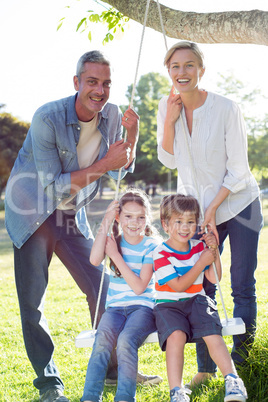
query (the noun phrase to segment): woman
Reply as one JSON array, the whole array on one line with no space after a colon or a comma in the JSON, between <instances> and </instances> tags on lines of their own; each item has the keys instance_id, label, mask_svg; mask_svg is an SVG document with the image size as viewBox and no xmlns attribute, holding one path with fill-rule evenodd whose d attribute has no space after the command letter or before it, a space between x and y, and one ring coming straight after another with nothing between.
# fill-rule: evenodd
<instances>
[{"instance_id":1,"label":"woman","mask_svg":"<svg viewBox=\"0 0 268 402\"><path fill-rule=\"evenodd\" d=\"M232 357L238 369L248 355L248 346L253 343L256 327L256 317L257 311L255 281L254 273L257 265L257 252L259 233L262 226L262 219L258 185L249 169L247 154L247 138L244 121L240 109L236 103L224 97L199 88L200 81L205 72L202 52L194 42L181 41L168 50L164 61L173 83L170 95L161 99L159 103L157 137L158 135L158 158L166 167L178 170L177 192L194 195L199 199L205 212L201 228L202 234L206 226L215 234L221 252L225 238L229 235L231 251L231 282L234 305L233 317L241 317L246 325L246 334L233 337L234 343L232 353ZM202 343L197 343L198 374L192 379L191 385L200 383L215 372L216 368ZM207 295L215 298L215 286L206 281L204 285Z\"/></svg>"}]
</instances>

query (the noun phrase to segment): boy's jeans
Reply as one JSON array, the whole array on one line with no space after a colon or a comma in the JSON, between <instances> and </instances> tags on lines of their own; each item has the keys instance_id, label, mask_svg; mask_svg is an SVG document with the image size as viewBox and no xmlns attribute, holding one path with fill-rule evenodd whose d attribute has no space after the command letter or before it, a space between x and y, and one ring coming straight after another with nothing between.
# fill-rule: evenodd
<instances>
[{"instance_id":1,"label":"boy's jeans","mask_svg":"<svg viewBox=\"0 0 268 402\"><path fill-rule=\"evenodd\" d=\"M146 306L134 305L135 306L117 307L109 307L103 315L99 324L91 356L88 365L84 389L84 393L81 401L90 400L96 402L102 401L102 394L108 363L110 359L112 351L116 347L118 366L118 385L114 401L123 401L131 402L135 401L137 372L138 368L138 348L141 346L148 335L156 330L155 322L152 309Z\"/></svg>"}]
</instances>

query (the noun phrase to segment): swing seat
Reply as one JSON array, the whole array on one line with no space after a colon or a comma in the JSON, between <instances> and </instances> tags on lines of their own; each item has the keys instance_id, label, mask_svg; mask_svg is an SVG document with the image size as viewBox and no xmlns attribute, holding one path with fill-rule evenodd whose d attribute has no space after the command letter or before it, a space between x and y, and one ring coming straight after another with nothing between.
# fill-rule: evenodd
<instances>
[{"instance_id":1,"label":"swing seat","mask_svg":"<svg viewBox=\"0 0 268 402\"><path fill-rule=\"evenodd\" d=\"M222 336L238 335L246 332L245 324L239 316L234 318L228 318L227 323L225 319L220 320L223 327L222 330ZM80 333L75 339L75 346L79 348L92 347L95 339L95 335L96 331L89 330L85 330ZM158 333L157 331L150 334L146 339L144 343L158 343Z\"/></svg>"},{"instance_id":2,"label":"swing seat","mask_svg":"<svg viewBox=\"0 0 268 402\"><path fill-rule=\"evenodd\" d=\"M222 319L221 322L223 328L222 329L222 335L224 336L231 335L235 335L244 334L246 331L245 324L241 317L235 317L233 318L228 318L226 323L226 319Z\"/></svg>"},{"instance_id":3,"label":"swing seat","mask_svg":"<svg viewBox=\"0 0 268 402\"><path fill-rule=\"evenodd\" d=\"M75 346L79 348L90 347L92 347L95 339L96 329L95 331L91 330L83 330L75 339Z\"/></svg>"},{"instance_id":4,"label":"swing seat","mask_svg":"<svg viewBox=\"0 0 268 402\"><path fill-rule=\"evenodd\" d=\"M95 339L95 337L96 329L95 331L89 330L84 330L86 331L82 331L75 339L75 346L79 348L90 347L92 347ZM144 343L158 343L158 335L157 331L152 333L146 338L146 339Z\"/></svg>"}]
</instances>

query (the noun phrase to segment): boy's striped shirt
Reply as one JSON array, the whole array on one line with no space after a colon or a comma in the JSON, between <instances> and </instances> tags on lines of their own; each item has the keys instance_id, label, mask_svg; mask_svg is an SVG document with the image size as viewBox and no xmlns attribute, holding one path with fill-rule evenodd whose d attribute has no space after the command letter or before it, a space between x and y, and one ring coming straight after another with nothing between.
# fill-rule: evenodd
<instances>
[{"instance_id":1,"label":"boy's striped shirt","mask_svg":"<svg viewBox=\"0 0 268 402\"><path fill-rule=\"evenodd\" d=\"M204 271L200 274L196 280L188 289L183 292L177 292L170 288L167 282L179 276L183 275L191 269L198 260L202 252L206 246L202 241L192 239L189 242L189 250L186 252L180 252L170 247L164 242L155 249L153 253L155 277L155 287L157 295L156 298L156 302L160 303L168 301L178 301L178 300L192 297L198 294L205 294L203 287ZM207 266L204 270L208 268Z\"/></svg>"}]
</instances>

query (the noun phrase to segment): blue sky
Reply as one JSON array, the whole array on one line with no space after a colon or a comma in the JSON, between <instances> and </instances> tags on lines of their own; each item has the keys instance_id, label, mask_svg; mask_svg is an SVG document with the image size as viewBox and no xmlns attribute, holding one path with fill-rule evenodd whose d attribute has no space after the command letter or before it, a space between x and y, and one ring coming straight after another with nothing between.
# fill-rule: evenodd
<instances>
[{"instance_id":1,"label":"blue sky","mask_svg":"<svg viewBox=\"0 0 268 402\"><path fill-rule=\"evenodd\" d=\"M0 103L6 104L5 111L9 112L23 120L30 121L35 110L43 103L74 94L73 81L77 60L84 52L94 49L101 49L108 55L114 68L113 81L110 100L118 104L126 103L125 95L127 88L134 80L142 28L139 24L132 22L121 40L115 40L103 48L102 41L105 30L101 25L92 25L93 41L89 42L86 35L75 32L76 24L84 15L85 10L97 7L92 0L82 0L78 2L74 0L10 0L1 2L0 8L1 61L0 66ZM268 47L255 45L220 44L216 45L200 44L206 59L206 72L201 85L208 90L217 91L218 73L229 75L230 71L246 85L249 91L258 86L264 94L268 93L267 67L268 63ZM226 0L222 2L211 0L193 0L185 5L180 1L170 0L160 0L160 2L178 9L203 12L213 11L257 9L268 10L268 0ZM165 51L164 41L161 33L146 28L138 76L152 71L167 75L163 62ZM268 101L262 99L254 113L262 115L268 108ZM60 30L56 31L60 18L66 16L66 20ZM167 38L169 48L178 40ZM66 5L71 5L71 9L65 9Z\"/></svg>"}]
</instances>

